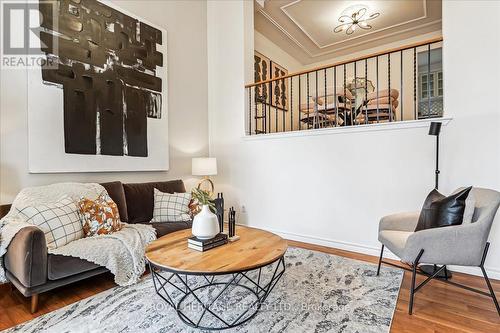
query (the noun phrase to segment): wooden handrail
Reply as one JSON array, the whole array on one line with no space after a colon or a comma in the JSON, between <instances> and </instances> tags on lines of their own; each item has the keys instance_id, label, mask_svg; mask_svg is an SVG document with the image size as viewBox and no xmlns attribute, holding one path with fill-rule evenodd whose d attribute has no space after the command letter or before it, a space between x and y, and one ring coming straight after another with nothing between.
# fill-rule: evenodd
<instances>
[{"instance_id":1,"label":"wooden handrail","mask_svg":"<svg viewBox=\"0 0 500 333\"><path fill-rule=\"evenodd\" d=\"M339 66L346 64L363 60L379 56L393 53L426 45L431 44L437 43L443 41L443 37L442 36L423 41L383 51L374 53L364 56L345 61L340 62L332 64L320 66L315 68L297 72L293 73L283 76L245 85L245 88L248 88L264 84L271 82L305 74L321 70Z\"/></svg>"}]
</instances>

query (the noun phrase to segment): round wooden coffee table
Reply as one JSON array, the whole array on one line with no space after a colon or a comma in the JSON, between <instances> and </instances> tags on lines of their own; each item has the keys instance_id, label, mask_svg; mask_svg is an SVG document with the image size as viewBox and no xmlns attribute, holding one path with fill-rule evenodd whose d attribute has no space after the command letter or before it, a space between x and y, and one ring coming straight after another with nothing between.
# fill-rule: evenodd
<instances>
[{"instance_id":1,"label":"round wooden coffee table","mask_svg":"<svg viewBox=\"0 0 500 333\"><path fill-rule=\"evenodd\" d=\"M188 248L188 238L192 236L190 228L166 235L151 243L145 250L157 294L175 309L180 319L189 326L207 330L218 330L231 328L243 324L255 316L270 293L285 271L284 255L287 248L287 241L272 233L250 227L236 226L236 234L240 236L240 240L203 252L199 252Z\"/></svg>"}]
</instances>

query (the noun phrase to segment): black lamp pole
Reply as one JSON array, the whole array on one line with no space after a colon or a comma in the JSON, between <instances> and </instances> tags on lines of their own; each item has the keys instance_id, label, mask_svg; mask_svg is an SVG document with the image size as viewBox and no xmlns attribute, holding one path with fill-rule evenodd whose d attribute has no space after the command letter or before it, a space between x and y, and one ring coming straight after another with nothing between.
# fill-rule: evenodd
<instances>
[{"instance_id":1,"label":"black lamp pole","mask_svg":"<svg viewBox=\"0 0 500 333\"><path fill-rule=\"evenodd\" d=\"M436 136L436 159L435 180L435 189L439 189L439 172L440 174L439 165L439 137L441 129L442 123L440 122L431 122L428 135L429 134L430 135Z\"/></svg>"},{"instance_id":2,"label":"black lamp pole","mask_svg":"<svg viewBox=\"0 0 500 333\"><path fill-rule=\"evenodd\" d=\"M439 167L439 137L441 129L442 123L440 122L431 122L429 129L429 133L428 134L436 137L436 157L435 164L436 162L435 173L435 189L439 189L439 176L440 172ZM421 265L420 268L424 273L430 276L434 274L437 269L437 265ZM442 278L447 279L451 277L451 273L445 267L444 271L443 271L436 276L438 278Z\"/></svg>"}]
</instances>

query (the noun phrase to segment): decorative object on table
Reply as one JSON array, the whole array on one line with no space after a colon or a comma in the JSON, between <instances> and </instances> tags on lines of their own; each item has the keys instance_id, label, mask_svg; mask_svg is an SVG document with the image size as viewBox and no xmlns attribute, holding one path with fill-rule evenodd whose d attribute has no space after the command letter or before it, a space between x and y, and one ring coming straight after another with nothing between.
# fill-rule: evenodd
<instances>
[{"instance_id":1,"label":"decorative object on table","mask_svg":"<svg viewBox=\"0 0 500 333\"><path fill-rule=\"evenodd\" d=\"M500 316L500 307L484 267L489 247L488 239L495 215L500 205L500 193L494 190L474 187L471 192L476 202L475 207L474 220L470 223L450 227L434 228L419 232L414 232L419 218L418 212L393 214L382 218L379 225L378 239L382 244L377 274L378 276L382 263L398 266L389 262L383 261L383 252L385 246L403 262L411 265L411 268L397 266L412 272L412 277L410 289L409 314L412 314L414 294L432 279L438 277L443 271L447 272L446 265L453 265L475 267L480 267L488 288L489 293L444 279L440 281L493 298L492 299ZM417 287L415 284L417 273L428 274L422 271L419 262L434 263L442 265Z\"/></svg>"},{"instance_id":2,"label":"decorative object on table","mask_svg":"<svg viewBox=\"0 0 500 333\"><path fill-rule=\"evenodd\" d=\"M194 236L188 239L188 248L203 252L217 247L228 243L228 236L227 234L219 233L214 237L210 239L200 239Z\"/></svg>"},{"instance_id":3,"label":"decorative object on table","mask_svg":"<svg viewBox=\"0 0 500 333\"><path fill-rule=\"evenodd\" d=\"M210 177L217 175L217 163L216 158L204 157L200 157L196 158L192 158L192 176L200 176L204 177L200 181L197 186L198 189L202 189L202 185L205 183L209 183L209 193L212 194L214 193L214 184Z\"/></svg>"},{"instance_id":4,"label":"decorative object on table","mask_svg":"<svg viewBox=\"0 0 500 333\"><path fill-rule=\"evenodd\" d=\"M214 199L215 208L216 210L216 214L218 219L220 232L223 233L224 229L224 202L223 193L218 193L216 199Z\"/></svg>"},{"instance_id":5,"label":"decorative object on table","mask_svg":"<svg viewBox=\"0 0 500 333\"><path fill-rule=\"evenodd\" d=\"M194 216L192 227L192 234L200 239L209 239L215 237L219 232L219 224L217 216L211 211L215 211L215 206L210 193L201 189L195 188L192 192L193 197L199 205L203 206L202 207L200 212Z\"/></svg>"},{"instance_id":6,"label":"decorative object on table","mask_svg":"<svg viewBox=\"0 0 500 333\"><path fill-rule=\"evenodd\" d=\"M175 222L186 222L191 220L190 211L191 193L166 193L162 192L156 188L154 188L154 198L153 217L150 223Z\"/></svg>"},{"instance_id":7,"label":"decorative object on table","mask_svg":"<svg viewBox=\"0 0 500 333\"><path fill-rule=\"evenodd\" d=\"M363 77L356 77L349 80L349 83L346 84L346 89L349 90L354 97L354 105L357 110L365 102L367 95L375 90L374 86L371 80L367 79Z\"/></svg>"},{"instance_id":8,"label":"decorative object on table","mask_svg":"<svg viewBox=\"0 0 500 333\"><path fill-rule=\"evenodd\" d=\"M228 214L228 225L229 229L228 231L229 241L231 242L235 241L239 239L239 236L235 235L235 229L236 221L235 216L236 218L236 212L234 209L234 207L231 207Z\"/></svg>"},{"instance_id":9,"label":"decorative object on table","mask_svg":"<svg viewBox=\"0 0 500 333\"><path fill-rule=\"evenodd\" d=\"M168 128L167 101L167 31L108 1L104 4L95 0L82 1L46 2L38 7L41 17L39 21L40 43L47 45L41 50L50 61L45 61L39 66L28 69L28 115L29 171L33 173L107 171L150 171L169 170L169 154L168 137L164 130Z\"/></svg>"}]
</instances>

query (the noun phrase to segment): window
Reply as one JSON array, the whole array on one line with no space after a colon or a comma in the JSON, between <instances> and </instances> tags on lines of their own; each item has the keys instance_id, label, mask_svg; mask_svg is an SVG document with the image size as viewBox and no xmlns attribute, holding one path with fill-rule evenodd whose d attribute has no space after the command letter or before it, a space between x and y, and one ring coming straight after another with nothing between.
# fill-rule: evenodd
<instances>
[{"instance_id":1,"label":"window","mask_svg":"<svg viewBox=\"0 0 500 333\"><path fill-rule=\"evenodd\" d=\"M420 75L420 99L427 99L430 92L430 98L439 97L443 97L443 75L442 71L437 71L435 72L425 73Z\"/></svg>"}]
</instances>

